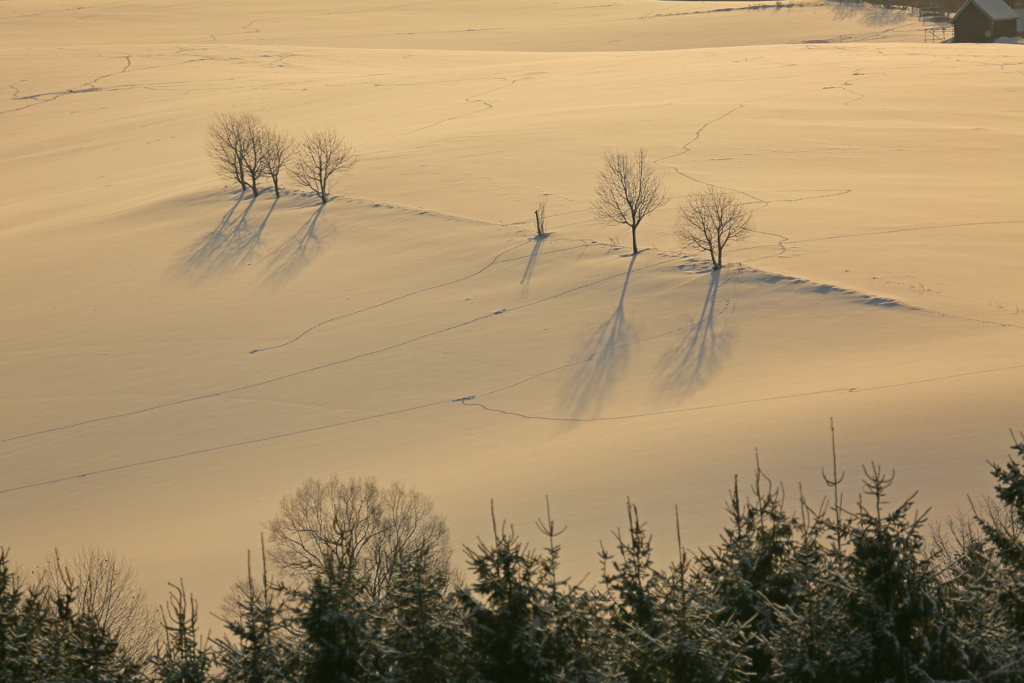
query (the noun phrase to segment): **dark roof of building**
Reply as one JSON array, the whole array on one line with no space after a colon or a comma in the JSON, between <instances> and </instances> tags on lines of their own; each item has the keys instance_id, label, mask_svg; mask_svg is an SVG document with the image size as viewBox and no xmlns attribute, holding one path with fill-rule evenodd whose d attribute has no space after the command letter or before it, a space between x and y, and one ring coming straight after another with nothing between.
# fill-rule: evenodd
<instances>
[{"instance_id":1,"label":"dark roof of building","mask_svg":"<svg viewBox=\"0 0 1024 683\"><path fill-rule=\"evenodd\" d=\"M1001 0L967 0L954 17L954 21L961 14L968 5L973 3L990 19L994 21L1009 20L1017 20L1021 18L1018 14Z\"/></svg>"}]
</instances>

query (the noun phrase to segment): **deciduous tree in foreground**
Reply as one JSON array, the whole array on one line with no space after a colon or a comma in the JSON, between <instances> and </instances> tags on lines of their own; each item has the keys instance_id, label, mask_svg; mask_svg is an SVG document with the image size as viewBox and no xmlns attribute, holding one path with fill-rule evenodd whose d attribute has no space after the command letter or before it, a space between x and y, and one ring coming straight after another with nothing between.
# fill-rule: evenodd
<instances>
[{"instance_id":1,"label":"deciduous tree in foreground","mask_svg":"<svg viewBox=\"0 0 1024 683\"><path fill-rule=\"evenodd\" d=\"M157 638L159 623L155 610L151 609L144 592L139 585L136 571L131 562L112 551L90 548L78 551L66 561L55 551L48 556L39 578L39 587L53 595L58 595L63 585L69 581L75 586L76 608L91 617L104 632L118 644L119 653L127 660L139 665L144 662Z\"/></svg>"},{"instance_id":2,"label":"deciduous tree in foreground","mask_svg":"<svg viewBox=\"0 0 1024 683\"><path fill-rule=\"evenodd\" d=\"M735 194L713 187L687 196L679 207L674 230L678 240L683 248L695 248L709 253L714 271L723 266L722 257L725 246L732 241L739 241L748 237L752 229L752 215L749 209L740 202Z\"/></svg>"},{"instance_id":3,"label":"deciduous tree in foreground","mask_svg":"<svg viewBox=\"0 0 1024 683\"><path fill-rule=\"evenodd\" d=\"M282 500L280 513L270 522L270 558L287 575L305 584L326 573L329 567L336 571L348 571L357 577L362 591L375 599L390 592L397 577L416 559L447 575L451 553L447 526L443 518L433 511L433 503L428 497L414 490L407 490L395 483L383 488L374 479L352 479L344 482L335 476L325 482L311 479Z\"/></svg>"},{"instance_id":4,"label":"deciduous tree in foreground","mask_svg":"<svg viewBox=\"0 0 1024 683\"><path fill-rule=\"evenodd\" d=\"M317 194L323 204L327 203L331 179L334 174L351 168L358 159L350 144L333 129L311 131L300 141L295 151L295 159L290 169L293 176L301 183Z\"/></svg>"},{"instance_id":5,"label":"deciduous tree in foreground","mask_svg":"<svg viewBox=\"0 0 1024 683\"><path fill-rule=\"evenodd\" d=\"M611 225L622 224L631 228L633 253L637 254L636 230L644 218L667 202L668 198L661 179L652 168L645 149L641 148L635 154L619 151L607 151L604 156L605 165L598 177L595 189L596 197L592 204L595 216L600 222Z\"/></svg>"}]
</instances>

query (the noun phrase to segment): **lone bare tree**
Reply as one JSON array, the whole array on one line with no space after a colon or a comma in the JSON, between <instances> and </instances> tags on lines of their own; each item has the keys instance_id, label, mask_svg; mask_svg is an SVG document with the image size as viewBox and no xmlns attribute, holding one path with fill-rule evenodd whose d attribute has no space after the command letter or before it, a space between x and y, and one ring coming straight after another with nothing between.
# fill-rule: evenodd
<instances>
[{"instance_id":1,"label":"lone bare tree","mask_svg":"<svg viewBox=\"0 0 1024 683\"><path fill-rule=\"evenodd\" d=\"M327 204L330 180L335 173L351 168L358 159L350 144L333 129L315 130L307 133L297 146L293 165L290 169L293 176L301 183L317 194L323 204Z\"/></svg>"},{"instance_id":2,"label":"lone bare tree","mask_svg":"<svg viewBox=\"0 0 1024 683\"><path fill-rule=\"evenodd\" d=\"M221 175L239 183L243 193L247 187L251 188L254 197L259 195L258 180L268 174L268 144L273 132L253 113L238 113L236 114L217 114L208 131L207 150L213 159L217 170Z\"/></svg>"},{"instance_id":3,"label":"lone bare tree","mask_svg":"<svg viewBox=\"0 0 1024 683\"><path fill-rule=\"evenodd\" d=\"M695 248L709 253L714 271L722 267L722 257L725 246L732 241L741 241L749 236L753 223L751 211L741 203L735 194L713 187L709 187L703 191L687 196L679 207L674 228L677 239L684 248Z\"/></svg>"},{"instance_id":4,"label":"lone bare tree","mask_svg":"<svg viewBox=\"0 0 1024 683\"><path fill-rule=\"evenodd\" d=\"M446 521L433 510L433 503L427 496L394 483L388 487L382 487L373 479L351 479L345 482L335 476L325 482L309 478L294 494L284 496L279 514L269 523L271 561L286 574L307 584L333 570L344 568L359 578L359 583L369 596L375 598L388 594L398 577L415 562L423 562L441 575L450 577L449 563L451 552Z\"/></svg>"},{"instance_id":5,"label":"lone bare tree","mask_svg":"<svg viewBox=\"0 0 1024 683\"><path fill-rule=\"evenodd\" d=\"M607 151L604 156L605 165L598 177L595 191L597 195L592 205L595 216L600 222L611 225L622 224L630 227L632 235L633 253L637 254L636 230L644 218L667 202L668 198L661 179L652 168L645 149L641 148L634 154L620 151Z\"/></svg>"}]
</instances>

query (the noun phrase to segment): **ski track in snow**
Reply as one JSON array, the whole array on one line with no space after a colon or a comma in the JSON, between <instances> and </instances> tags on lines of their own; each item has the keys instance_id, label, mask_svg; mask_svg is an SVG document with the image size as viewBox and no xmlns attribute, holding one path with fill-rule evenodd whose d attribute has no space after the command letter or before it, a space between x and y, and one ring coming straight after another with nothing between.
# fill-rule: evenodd
<instances>
[{"instance_id":1,"label":"ski track in snow","mask_svg":"<svg viewBox=\"0 0 1024 683\"><path fill-rule=\"evenodd\" d=\"M259 381L137 409L45 429L0 439L0 443L9 443L84 426L136 416L163 409L262 387L270 384L319 371L383 353L493 318L497 315L512 312L544 303L622 276L622 272L585 283L550 296L482 315L401 341L337 360ZM501 250L488 264L471 273L456 279L416 290L364 308L324 320L307 328L294 337L280 344L253 350L250 354L282 348L293 344L310 333L331 323L391 304L413 296L452 285L478 276L496 265L529 258L530 254L505 260L500 257L528 244L532 240L526 240ZM940 316L978 323L1023 329L1024 326L956 315L897 301L901 306ZM498 390L479 394L483 396L506 390L545 375L593 360L589 358L584 360L552 368ZM975 224L951 224L945 225L895 229L881 232L895 232L969 226ZM609 418L565 418L546 416L534 416L538 419L572 421L604 420ZM629 345L642 343L680 331L689 326L684 326L641 340L629 342ZM855 237L873 233L856 233L798 241L804 242ZM579 244L546 253L586 248L590 244ZM415 207L404 207L386 205L390 208L398 208L412 211L434 213ZM636 272L666 264L659 262L635 268ZM870 295L826 285L849 294L860 294L870 299ZM787 237L766 232L778 237L783 251ZM651 249L643 251L665 255L678 256ZM1020 221L1000 221L985 224L1015 223ZM815 284L796 279L801 284ZM825 392L835 392L841 389L830 389ZM626 419L629 415L614 419ZM370 200L353 200L363 202Z\"/></svg>"},{"instance_id":2,"label":"ski track in snow","mask_svg":"<svg viewBox=\"0 0 1024 683\"><path fill-rule=\"evenodd\" d=\"M0 443L8 443L83 426L140 415L171 407L222 396L260 387L334 367L403 347L433 337L491 319L497 316L536 306L597 285L607 281L623 277L624 273L617 273L581 284L543 298L480 315L446 327L421 334L411 338L323 364L287 373L259 381L137 409L45 429L33 432L0 439ZM663 264L659 262L634 269L634 273Z\"/></svg>"},{"instance_id":3,"label":"ski track in snow","mask_svg":"<svg viewBox=\"0 0 1024 683\"><path fill-rule=\"evenodd\" d=\"M132 66L132 55L128 54L120 56L126 60L126 64L120 69L97 77L79 86L61 91L39 93L31 95L22 95L17 84L24 83L24 79L11 84L8 86L13 92L10 100L19 101L29 101L29 103L21 107L9 110L0 111L0 115L8 114L22 111L31 107L52 102L69 95L98 92L105 90L97 85L100 81L126 73Z\"/></svg>"},{"instance_id":4,"label":"ski track in snow","mask_svg":"<svg viewBox=\"0 0 1024 683\"><path fill-rule=\"evenodd\" d=\"M484 108L448 117L427 125L416 128L412 130L390 136L383 140L389 140L420 132L458 119L481 114L493 108L493 104L481 98L499 90L513 86L518 81L515 79L510 80L504 77L484 77L488 80L494 80L494 78L504 82L500 85L494 88L464 98L464 102L472 104L483 104Z\"/></svg>"},{"instance_id":5,"label":"ski track in snow","mask_svg":"<svg viewBox=\"0 0 1024 683\"><path fill-rule=\"evenodd\" d=\"M530 258L530 255L508 259L498 260L506 254L524 246L528 243L519 243L500 252L485 266L474 272L459 278L406 293L388 300L347 313L324 320L304 330L293 338L279 344L252 350L250 354L283 348L296 342L315 330L341 320L400 301L407 298L466 281L480 275L495 265ZM586 245L578 245L547 252L554 253L582 248Z\"/></svg>"},{"instance_id":6,"label":"ski track in snow","mask_svg":"<svg viewBox=\"0 0 1024 683\"><path fill-rule=\"evenodd\" d=\"M478 408L486 412L525 420L564 423L587 423L632 420L668 415L719 409L750 404L775 402L807 397L834 394L863 393L938 382L991 373L1024 370L1023 364L955 374L930 377L906 382L864 387L837 387L807 392L769 396L735 401L621 415L590 417L565 417L537 414L531 414L499 408L476 401L477 396L471 395L453 399L444 399L413 406L342 421L225 444L83 472L77 474L1 489L0 495L22 491L139 467L273 441L440 406L453 404ZM483 395L501 392L516 385L510 385Z\"/></svg>"},{"instance_id":7,"label":"ski track in snow","mask_svg":"<svg viewBox=\"0 0 1024 683\"><path fill-rule=\"evenodd\" d=\"M577 423L616 421L630 420L665 415L716 409L744 405L831 394L863 393L931 383L991 373L1012 371L1024 369L1024 364L1021 364L948 375L944 375L899 383L861 387L836 387L813 391L764 397L719 403L621 415L590 417L565 417L525 413L497 408L475 401L475 395L452 401L468 406L481 408L486 411L529 420L538 420L552 422Z\"/></svg>"}]
</instances>

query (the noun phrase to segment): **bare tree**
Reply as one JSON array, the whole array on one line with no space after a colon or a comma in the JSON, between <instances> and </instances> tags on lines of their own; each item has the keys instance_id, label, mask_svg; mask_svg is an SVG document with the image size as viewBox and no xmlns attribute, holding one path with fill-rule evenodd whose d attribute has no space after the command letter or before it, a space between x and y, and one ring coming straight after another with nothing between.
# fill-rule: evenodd
<instances>
[{"instance_id":1,"label":"bare tree","mask_svg":"<svg viewBox=\"0 0 1024 683\"><path fill-rule=\"evenodd\" d=\"M258 182L260 178L265 177L268 173L267 145L270 134L270 129L256 115L249 113L237 115L241 130L242 144L242 165L254 198L259 195Z\"/></svg>"},{"instance_id":2,"label":"bare tree","mask_svg":"<svg viewBox=\"0 0 1024 683\"><path fill-rule=\"evenodd\" d=\"M266 172L273 182L276 197L280 197L279 177L291 158L294 148L291 136L286 132L267 127L264 131L264 141L263 145L264 151Z\"/></svg>"},{"instance_id":3,"label":"bare tree","mask_svg":"<svg viewBox=\"0 0 1024 683\"><path fill-rule=\"evenodd\" d=\"M722 257L725 246L732 241L740 241L748 237L752 230L752 212L740 202L735 194L713 187L709 187L703 191L687 196L679 208L674 229L677 239L684 248L693 248L709 252L714 270L722 268Z\"/></svg>"},{"instance_id":4,"label":"bare tree","mask_svg":"<svg viewBox=\"0 0 1024 683\"><path fill-rule=\"evenodd\" d=\"M317 194L323 204L327 204L330 180L335 173L349 169L358 160L350 144L333 129L326 130L315 130L307 133L297 146L294 163L290 170L297 180Z\"/></svg>"},{"instance_id":5,"label":"bare tree","mask_svg":"<svg viewBox=\"0 0 1024 683\"><path fill-rule=\"evenodd\" d=\"M595 191L597 195L592 205L595 216L600 222L607 224L621 224L629 226L632 234L633 254L637 254L636 229L645 217L666 203L668 198L661 179L652 168L645 149L641 148L635 154L619 151L607 151L604 156L605 166L599 174Z\"/></svg>"},{"instance_id":6,"label":"bare tree","mask_svg":"<svg viewBox=\"0 0 1024 683\"><path fill-rule=\"evenodd\" d=\"M46 559L39 576L39 587L58 596L64 584L73 584L77 590L76 604L79 611L95 619L97 624L113 639L126 657L140 665L149 654L156 639L159 627L156 611L150 606L143 591L138 584L136 570L130 562L114 552L90 548L77 553L68 561L63 560L56 551Z\"/></svg>"},{"instance_id":7,"label":"bare tree","mask_svg":"<svg viewBox=\"0 0 1024 683\"><path fill-rule=\"evenodd\" d=\"M251 188L254 197L259 195L258 181L269 173L268 149L274 134L254 113L238 113L236 114L217 114L208 131L207 150L213 159L217 170L221 175L239 183L243 191L247 188Z\"/></svg>"},{"instance_id":8,"label":"bare tree","mask_svg":"<svg viewBox=\"0 0 1024 683\"><path fill-rule=\"evenodd\" d=\"M248 186L245 168L244 158L246 151L245 134L240 115L234 114L217 114L209 127L206 149L213 160L217 173L239 184L243 193Z\"/></svg>"},{"instance_id":9,"label":"bare tree","mask_svg":"<svg viewBox=\"0 0 1024 683\"><path fill-rule=\"evenodd\" d=\"M286 574L307 583L328 573L329 569L347 568L359 576L370 597L377 598L387 594L402 571L416 560L426 562L430 567L451 577L449 562L451 553L447 526L443 518L433 511L433 503L427 496L394 483L384 489L373 479L351 479L344 482L335 476L326 482L309 479L293 494L284 497L279 514L269 523L271 560Z\"/></svg>"},{"instance_id":10,"label":"bare tree","mask_svg":"<svg viewBox=\"0 0 1024 683\"><path fill-rule=\"evenodd\" d=\"M207 674L213 662L209 643L198 632L198 603L191 594L186 594L183 581L179 585L169 584L172 590L166 604L160 610L163 622L163 639L158 644L156 654L150 658L155 680L170 681L181 683L198 683L209 680Z\"/></svg>"}]
</instances>

